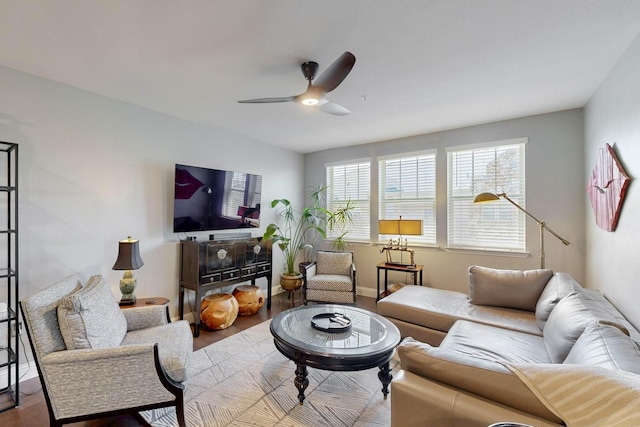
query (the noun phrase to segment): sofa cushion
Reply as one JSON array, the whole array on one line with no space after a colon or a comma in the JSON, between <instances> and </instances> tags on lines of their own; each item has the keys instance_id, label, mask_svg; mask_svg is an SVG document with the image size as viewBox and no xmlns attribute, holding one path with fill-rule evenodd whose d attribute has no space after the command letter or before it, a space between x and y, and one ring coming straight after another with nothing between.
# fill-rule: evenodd
<instances>
[{"instance_id":1,"label":"sofa cushion","mask_svg":"<svg viewBox=\"0 0 640 427\"><path fill-rule=\"evenodd\" d=\"M529 270L502 270L478 266L471 266L468 271L469 275L469 296L471 304L495 306L531 311L535 311L538 300L547 283L553 274L552 270L545 269Z\"/></svg>"},{"instance_id":2,"label":"sofa cushion","mask_svg":"<svg viewBox=\"0 0 640 427\"><path fill-rule=\"evenodd\" d=\"M619 327L622 331L626 331L626 327L619 325L612 313L596 299L585 292L573 292L559 301L551 312L543 330L544 343L552 363L562 363L578 338L583 332L588 324L600 321L604 321Z\"/></svg>"},{"instance_id":3,"label":"sofa cushion","mask_svg":"<svg viewBox=\"0 0 640 427\"><path fill-rule=\"evenodd\" d=\"M341 292L353 292L353 284L352 280L349 276L328 274L317 274L307 280L307 290L311 289Z\"/></svg>"},{"instance_id":4,"label":"sofa cushion","mask_svg":"<svg viewBox=\"0 0 640 427\"><path fill-rule=\"evenodd\" d=\"M460 320L454 324L440 345L441 349L467 355L471 357L508 364L515 363L551 363L544 345L543 337L477 323L469 321Z\"/></svg>"},{"instance_id":5,"label":"sofa cushion","mask_svg":"<svg viewBox=\"0 0 640 427\"><path fill-rule=\"evenodd\" d=\"M568 273L555 273L551 279L547 283L536 304L535 315L540 329L544 329L544 326L551 312L557 303L563 298L572 292L579 291L583 289Z\"/></svg>"},{"instance_id":6,"label":"sofa cushion","mask_svg":"<svg viewBox=\"0 0 640 427\"><path fill-rule=\"evenodd\" d=\"M85 286L76 292L62 299L58 308L58 320L61 333L67 349L106 348L119 346L127 331L126 319L102 275L91 276Z\"/></svg>"},{"instance_id":7,"label":"sofa cushion","mask_svg":"<svg viewBox=\"0 0 640 427\"><path fill-rule=\"evenodd\" d=\"M542 335L542 331L537 325L533 313L524 311L500 307L483 306L470 304L467 294L455 291L432 288L424 286L406 286L379 301L376 308L378 313L392 320L397 319L401 321L446 333L456 321L462 319L501 327L501 328L520 331L536 335Z\"/></svg>"},{"instance_id":8,"label":"sofa cushion","mask_svg":"<svg viewBox=\"0 0 640 427\"><path fill-rule=\"evenodd\" d=\"M469 392L550 420L561 421L549 411L540 402L522 382L506 367L498 362L475 357L470 355L433 346L406 337L397 349L402 369L434 381L464 390Z\"/></svg>"},{"instance_id":9,"label":"sofa cushion","mask_svg":"<svg viewBox=\"0 0 640 427\"><path fill-rule=\"evenodd\" d=\"M327 252L319 251L316 255L317 274L342 275L347 276L351 275L353 260L353 255L349 252Z\"/></svg>"},{"instance_id":10,"label":"sofa cushion","mask_svg":"<svg viewBox=\"0 0 640 427\"><path fill-rule=\"evenodd\" d=\"M572 347L564 362L566 364L577 364L584 365L599 366L615 370L622 370L635 373L640 375L640 350L639 345L621 331L618 327L598 322L588 324L583 332Z\"/></svg>"}]
</instances>

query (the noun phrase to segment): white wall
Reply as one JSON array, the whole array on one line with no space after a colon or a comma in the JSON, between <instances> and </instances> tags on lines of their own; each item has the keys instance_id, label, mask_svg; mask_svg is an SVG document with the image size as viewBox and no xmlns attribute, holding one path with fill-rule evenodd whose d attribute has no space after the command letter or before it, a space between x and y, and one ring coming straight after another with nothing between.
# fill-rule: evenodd
<instances>
[{"instance_id":1,"label":"white wall","mask_svg":"<svg viewBox=\"0 0 640 427\"><path fill-rule=\"evenodd\" d=\"M640 78L640 35L635 40L591 99L585 108L585 138L586 142L584 179L585 185L595 164L599 149L608 144L612 145L620 160L632 180L628 189L616 230L612 232L603 231L595 223L595 219L588 197L585 203L586 219L586 284L590 287L600 289L634 325L640 326L640 311L637 306L640 299L640 248L638 244L640 240L640 188L636 181L640 175Z\"/></svg>"},{"instance_id":2,"label":"white wall","mask_svg":"<svg viewBox=\"0 0 640 427\"><path fill-rule=\"evenodd\" d=\"M401 139L305 154L305 186L311 186L325 181L325 164L350 159L373 158L391 154L437 148L437 224L438 250L416 248L416 263L425 265L424 283L437 288L467 291L467 268L473 264L509 269L522 269L539 268L539 228L531 221L527 221L527 248L530 254L527 258L496 256L488 254L449 252L443 250L446 246L446 147L457 146L522 137L528 137L526 148L526 172L527 210L542 220L563 237L571 242L570 246L565 246L549 233L545 234L546 267L558 271L568 272L579 281L583 281L585 196L584 185L583 113L581 108L565 111L499 122ZM379 246L352 244L357 266L359 293L374 297L376 285L376 264L385 260ZM409 281L409 277L393 276L390 281Z\"/></svg>"},{"instance_id":3,"label":"white wall","mask_svg":"<svg viewBox=\"0 0 640 427\"><path fill-rule=\"evenodd\" d=\"M109 283L115 296L120 297L119 282L123 272L111 270L117 256L118 241L130 235L139 240L144 266L135 272L138 282L137 297L164 296L171 299L171 315L177 316L179 239L185 236L172 233L174 163L178 163L261 174L263 178L263 206L276 197L302 198L303 157L298 153L250 141L222 132L2 67L0 69L0 140L19 143L20 229L20 296L25 297L77 271L85 279L94 274L102 274ZM263 225L275 220L274 211L265 208L262 217ZM282 264L280 253L275 253L274 266L279 272ZM201 232L197 239L206 239L209 233ZM265 288L267 279L259 279L259 284ZM264 226L252 234L261 236Z\"/></svg>"}]
</instances>

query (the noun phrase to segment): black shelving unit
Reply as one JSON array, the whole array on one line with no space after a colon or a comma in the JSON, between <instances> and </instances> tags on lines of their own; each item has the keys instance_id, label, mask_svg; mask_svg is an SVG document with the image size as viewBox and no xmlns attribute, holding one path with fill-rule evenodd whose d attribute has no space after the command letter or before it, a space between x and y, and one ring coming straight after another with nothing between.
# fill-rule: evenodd
<instances>
[{"instance_id":1,"label":"black shelving unit","mask_svg":"<svg viewBox=\"0 0 640 427\"><path fill-rule=\"evenodd\" d=\"M0 412L19 406L19 335L21 331L18 315L19 296L18 291L18 158L18 144L0 141L0 180L4 180L0 185L0 301L7 304L6 314L0 312L0 337L6 337L6 342L0 342L0 370L6 371L7 375L2 377L2 384L0 384Z\"/></svg>"}]
</instances>

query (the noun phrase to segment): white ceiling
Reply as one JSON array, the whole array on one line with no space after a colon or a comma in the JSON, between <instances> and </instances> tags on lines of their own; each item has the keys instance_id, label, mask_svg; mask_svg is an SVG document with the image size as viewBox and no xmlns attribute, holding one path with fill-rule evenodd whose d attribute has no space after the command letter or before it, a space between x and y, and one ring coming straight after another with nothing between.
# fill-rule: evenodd
<instances>
[{"instance_id":1,"label":"white ceiling","mask_svg":"<svg viewBox=\"0 0 640 427\"><path fill-rule=\"evenodd\" d=\"M303 153L406 136L584 106L640 30L640 1L606 0L253 0L165 1L143 0L0 0L0 64L55 81L249 138ZM237 104L240 99L296 95L307 89L299 65L308 59L320 63L319 74L347 49L358 58L350 75L328 98L352 110L350 116L333 116L292 103L268 104Z\"/></svg>"}]
</instances>

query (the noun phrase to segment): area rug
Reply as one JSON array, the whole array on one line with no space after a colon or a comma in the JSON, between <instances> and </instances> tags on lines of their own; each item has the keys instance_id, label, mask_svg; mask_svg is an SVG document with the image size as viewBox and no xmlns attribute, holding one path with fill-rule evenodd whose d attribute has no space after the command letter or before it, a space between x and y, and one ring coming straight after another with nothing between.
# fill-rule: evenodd
<instances>
[{"instance_id":1,"label":"area rug","mask_svg":"<svg viewBox=\"0 0 640 427\"><path fill-rule=\"evenodd\" d=\"M390 425L390 393L387 399L383 399L377 368L353 372L333 372L309 368L309 385L305 393L306 399L303 405L299 405L296 388L294 384L295 364L280 354L274 345L269 328L270 320L194 352L185 394L185 419L188 427L249 426L307 426L318 427L337 426L378 427ZM140 413L150 425L161 427L173 427L177 425L174 408L164 408ZM398 372L397 362L392 359L393 376Z\"/></svg>"}]
</instances>

